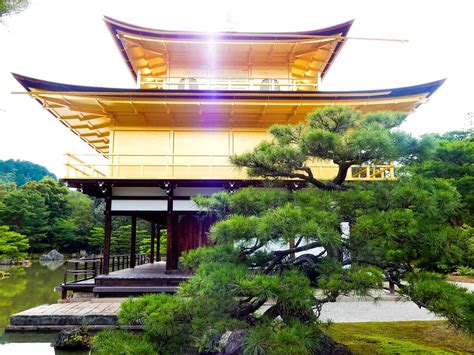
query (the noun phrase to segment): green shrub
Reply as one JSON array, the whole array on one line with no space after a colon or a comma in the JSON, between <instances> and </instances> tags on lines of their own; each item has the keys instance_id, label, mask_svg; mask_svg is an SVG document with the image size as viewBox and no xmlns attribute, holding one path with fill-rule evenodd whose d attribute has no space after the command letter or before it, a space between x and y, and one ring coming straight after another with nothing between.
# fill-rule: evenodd
<instances>
[{"instance_id":1,"label":"green shrub","mask_svg":"<svg viewBox=\"0 0 474 355\"><path fill-rule=\"evenodd\" d=\"M112 354L117 355L149 355L158 353L154 345L146 335L130 333L121 331L104 330L95 337L92 344L92 353L100 355L108 355Z\"/></svg>"},{"instance_id":2,"label":"green shrub","mask_svg":"<svg viewBox=\"0 0 474 355\"><path fill-rule=\"evenodd\" d=\"M465 266L462 266L457 268L456 273L457 274L461 276L474 276L474 268L469 267Z\"/></svg>"},{"instance_id":3,"label":"green shrub","mask_svg":"<svg viewBox=\"0 0 474 355\"><path fill-rule=\"evenodd\" d=\"M255 327L250 330L245 340L244 347L244 354L260 355L267 354L312 354L318 351L321 334L317 327L313 324L307 325L301 322L296 321L289 325L285 325L281 323L273 324L266 323Z\"/></svg>"},{"instance_id":4,"label":"green shrub","mask_svg":"<svg viewBox=\"0 0 474 355\"><path fill-rule=\"evenodd\" d=\"M118 314L120 324L129 325L143 325L145 332L152 341L157 344L158 350L162 353L180 353L187 352L192 344L190 328L191 316L189 304L189 300L179 297L163 294L156 294L154 295L148 295L134 299L129 299L123 303Z\"/></svg>"}]
</instances>

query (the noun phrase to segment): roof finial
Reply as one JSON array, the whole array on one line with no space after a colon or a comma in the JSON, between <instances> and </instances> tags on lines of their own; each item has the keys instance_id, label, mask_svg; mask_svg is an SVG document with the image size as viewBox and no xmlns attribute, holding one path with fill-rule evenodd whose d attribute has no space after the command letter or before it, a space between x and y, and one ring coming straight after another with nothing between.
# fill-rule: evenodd
<instances>
[{"instance_id":1,"label":"roof finial","mask_svg":"<svg viewBox=\"0 0 474 355\"><path fill-rule=\"evenodd\" d=\"M227 14L226 20L225 21L224 30L229 31L235 31L236 29L236 21L235 23L230 10L229 10Z\"/></svg>"}]
</instances>

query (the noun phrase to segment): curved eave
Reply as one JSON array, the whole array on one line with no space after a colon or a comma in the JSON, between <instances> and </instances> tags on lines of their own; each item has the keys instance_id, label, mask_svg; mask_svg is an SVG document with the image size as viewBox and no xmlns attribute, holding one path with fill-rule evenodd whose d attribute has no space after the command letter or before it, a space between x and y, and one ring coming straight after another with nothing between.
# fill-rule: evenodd
<instances>
[{"instance_id":1,"label":"curved eave","mask_svg":"<svg viewBox=\"0 0 474 355\"><path fill-rule=\"evenodd\" d=\"M109 136L114 126L127 127L166 127L187 128L217 127L265 129L276 123L286 124L304 121L308 113L318 108L333 105L348 105L365 112L383 110L394 110L410 112L434 93L444 80L414 86L382 90L309 92L276 91L272 92L251 91L163 90L108 88L71 85L46 81L13 74L30 95L67 127L97 151L103 153L109 153Z\"/></svg>"},{"instance_id":2,"label":"curved eave","mask_svg":"<svg viewBox=\"0 0 474 355\"><path fill-rule=\"evenodd\" d=\"M138 26L114 19L110 17L104 16L104 20L116 44L135 81L137 74L127 53L120 39L119 32L123 32L141 36L156 38L164 40L204 40L210 37L208 32L180 31L173 31L149 28ZM292 40L296 41L305 40L312 37L329 36L337 36L346 37L354 21L352 20L329 27L315 30L294 32L260 32L256 33L244 32L220 32L212 35L217 39L223 40L276 41L283 40L285 41ZM325 76L345 43L343 40L338 42L325 67L321 74L322 79Z\"/></svg>"},{"instance_id":3,"label":"curved eave","mask_svg":"<svg viewBox=\"0 0 474 355\"><path fill-rule=\"evenodd\" d=\"M229 90L166 90L144 89L112 88L74 85L47 81L12 73L16 80L28 91L34 89L43 91L75 93L91 93L99 95L113 96L115 94L125 94L129 97L173 98L178 97L182 98L205 99L205 98L220 99L231 97L244 99L248 99L255 96L288 99L300 99L309 98L314 99L318 97L331 98L336 99L368 97L390 98L424 94L429 97L444 83L446 79L444 79L412 86L373 90L337 91L321 91L313 92L291 91L245 91L237 90L233 91Z\"/></svg>"}]
</instances>

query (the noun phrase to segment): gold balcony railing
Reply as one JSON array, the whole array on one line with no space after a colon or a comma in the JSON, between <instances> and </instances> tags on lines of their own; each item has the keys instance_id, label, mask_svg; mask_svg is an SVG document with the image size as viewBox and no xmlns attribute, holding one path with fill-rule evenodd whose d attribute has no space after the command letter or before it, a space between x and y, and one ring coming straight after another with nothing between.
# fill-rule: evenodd
<instances>
[{"instance_id":1,"label":"gold balcony railing","mask_svg":"<svg viewBox=\"0 0 474 355\"><path fill-rule=\"evenodd\" d=\"M244 169L238 169L230 163L228 155L181 155L177 154L171 155L143 155L121 154L108 154L100 155L86 154L76 155L68 153L66 165L67 170L65 178L94 178L137 179L248 179ZM350 168L346 180L386 180L395 178L393 165L355 165ZM315 161L306 164L312 169L314 176L325 181L336 177L338 167L330 162L322 161Z\"/></svg>"},{"instance_id":2,"label":"gold balcony railing","mask_svg":"<svg viewBox=\"0 0 474 355\"><path fill-rule=\"evenodd\" d=\"M232 90L255 91L316 91L319 83L311 82L311 79L305 80L297 80L290 78L224 78L202 77L170 77L148 76L144 76L138 79L141 88L151 88L175 90Z\"/></svg>"}]
</instances>

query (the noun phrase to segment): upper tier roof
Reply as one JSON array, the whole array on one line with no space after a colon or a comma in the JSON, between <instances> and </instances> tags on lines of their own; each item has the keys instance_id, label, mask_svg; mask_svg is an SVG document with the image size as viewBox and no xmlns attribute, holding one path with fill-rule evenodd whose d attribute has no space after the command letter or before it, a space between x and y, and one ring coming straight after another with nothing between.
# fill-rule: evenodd
<instances>
[{"instance_id":1,"label":"upper tier roof","mask_svg":"<svg viewBox=\"0 0 474 355\"><path fill-rule=\"evenodd\" d=\"M410 112L435 92L445 80L407 87L381 90L309 92L269 91L220 91L198 90L158 90L105 88L72 85L50 82L13 74L30 95L38 101L67 127L99 152L109 153L109 133L114 126L127 127L203 128L210 129L217 127L228 128L252 128L265 129L276 123L295 123L305 120L308 113L321 107L335 105L348 105L365 112L383 110L392 110Z\"/></svg>"},{"instance_id":2,"label":"upper tier roof","mask_svg":"<svg viewBox=\"0 0 474 355\"><path fill-rule=\"evenodd\" d=\"M293 79L310 80L315 80L319 77L324 77L337 55L343 47L345 38L354 21L350 21L334 26L317 30L298 32L272 33L264 32L255 33L239 32L220 32L216 33L183 31L173 31L145 28L119 21L108 17L103 18L113 37L134 78L140 74L140 78L150 83L167 75L170 63L190 67L207 65L212 60L214 65L238 67L239 65L248 67L257 66L291 66L291 75ZM146 87L153 88L153 83Z\"/></svg>"}]
</instances>

